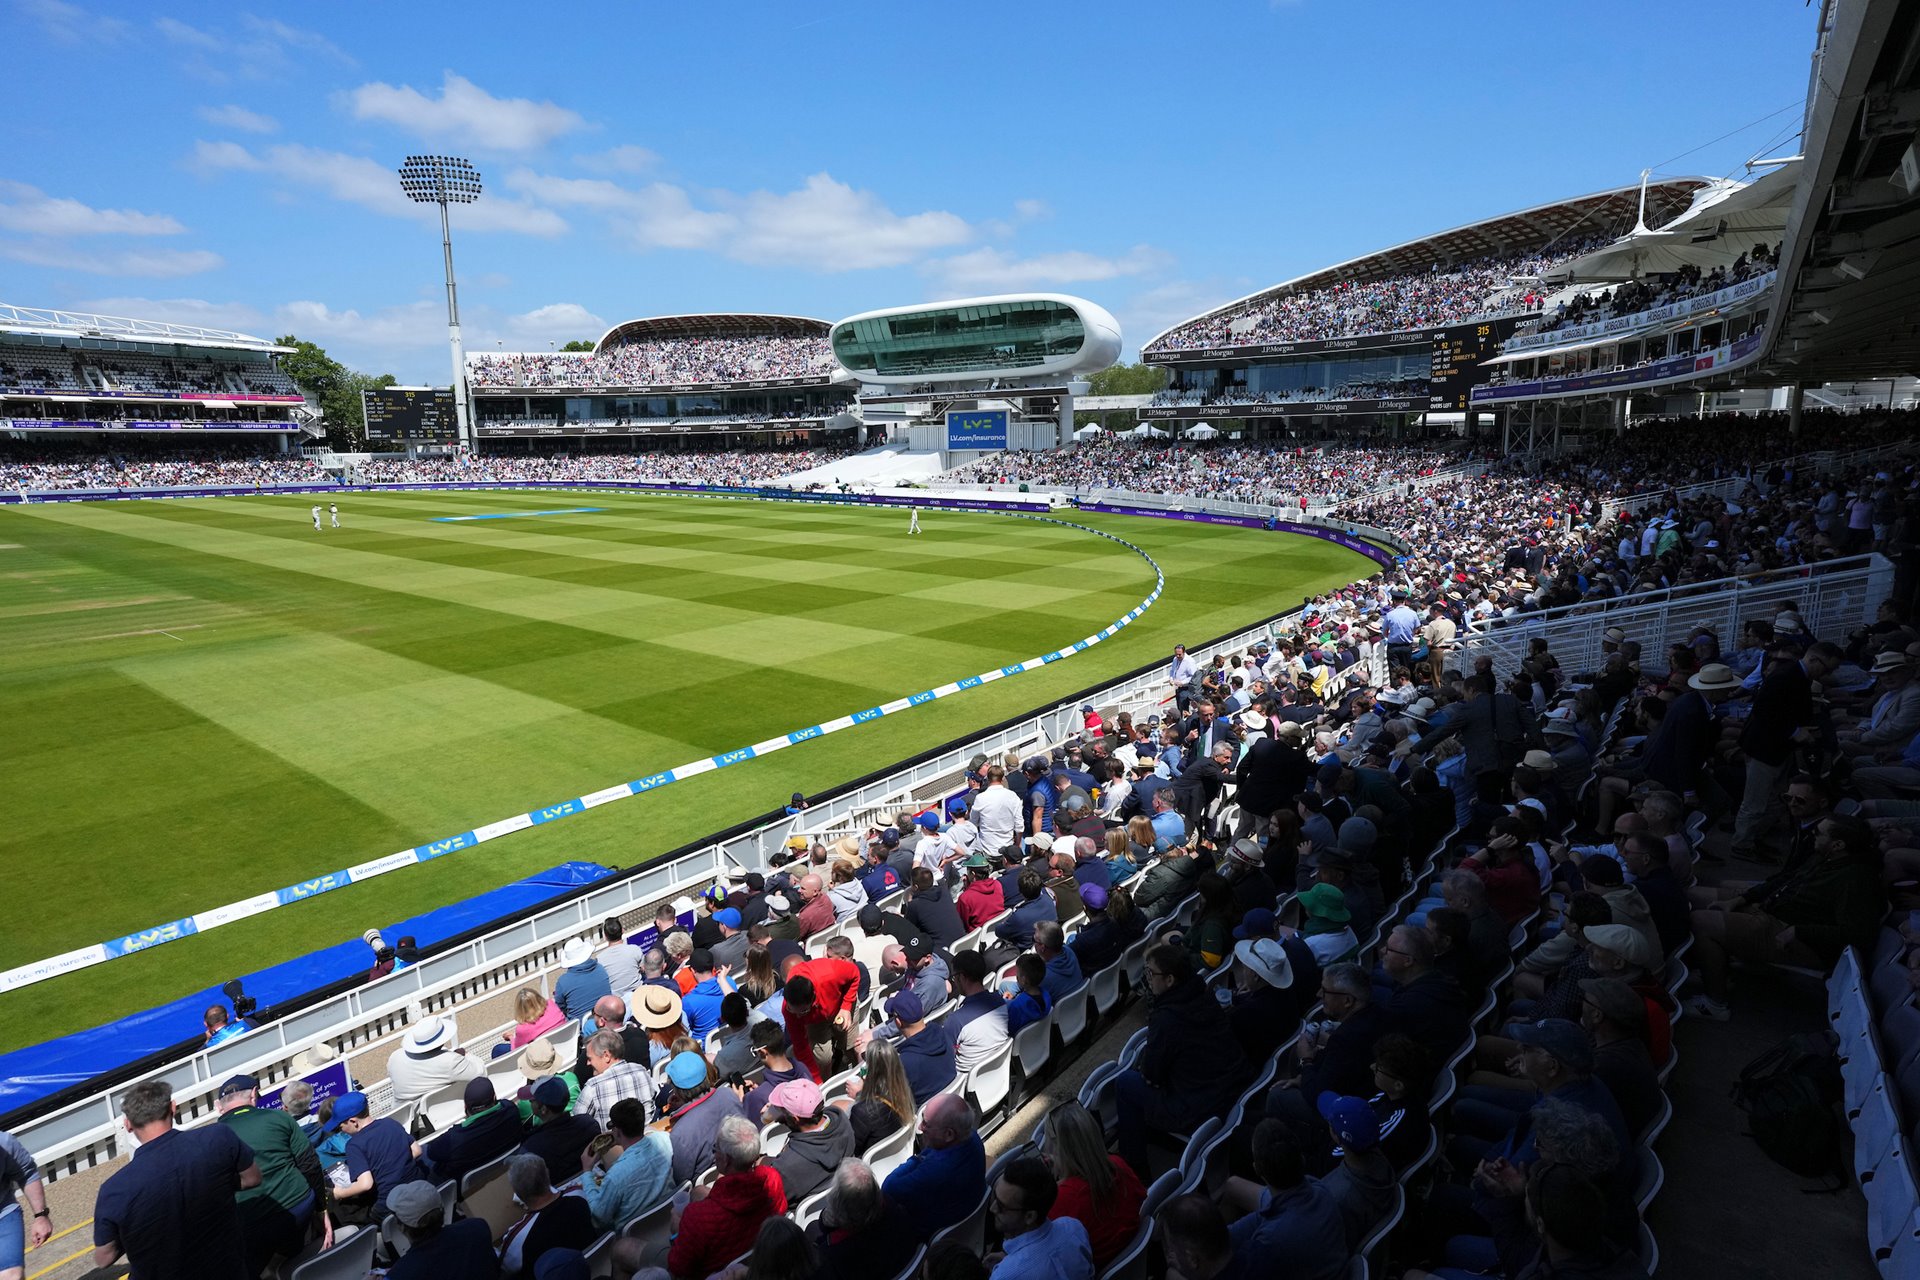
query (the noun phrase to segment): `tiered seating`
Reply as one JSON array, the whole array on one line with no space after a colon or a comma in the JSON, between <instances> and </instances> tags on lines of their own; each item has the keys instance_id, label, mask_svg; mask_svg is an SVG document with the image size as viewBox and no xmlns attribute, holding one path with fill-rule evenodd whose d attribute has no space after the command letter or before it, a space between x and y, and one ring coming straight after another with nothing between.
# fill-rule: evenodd
<instances>
[{"instance_id":1,"label":"tiered seating","mask_svg":"<svg viewBox=\"0 0 1920 1280\"><path fill-rule=\"evenodd\" d=\"M1870 957L1849 948L1827 982L1828 1018L1837 1041L1846 1114L1854 1137L1853 1170L1868 1204L1867 1241L1882 1275L1894 1280L1920 1274L1920 1176L1916 1176L1916 1147L1920 1147L1920 1015L1908 982L1904 942L1899 933L1886 928Z\"/></svg>"}]
</instances>

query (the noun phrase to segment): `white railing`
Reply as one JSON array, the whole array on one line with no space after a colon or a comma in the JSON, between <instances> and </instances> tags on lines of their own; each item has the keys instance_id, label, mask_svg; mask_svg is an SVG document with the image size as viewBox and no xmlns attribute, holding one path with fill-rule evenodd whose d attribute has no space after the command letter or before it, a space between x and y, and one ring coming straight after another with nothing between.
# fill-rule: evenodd
<instances>
[{"instance_id":1,"label":"white railing","mask_svg":"<svg viewBox=\"0 0 1920 1280\"><path fill-rule=\"evenodd\" d=\"M1638 642L1650 666L1662 666L1666 648L1685 641L1699 628L1712 628L1727 652L1736 647L1743 623L1757 619L1768 621L1783 607L1795 608L1815 635L1833 637L1872 622L1877 605L1893 592L1894 567L1885 557L1875 553L1743 578L1729 578L1599 602L1579 604L1508 619L1472 619L1460 642L1469 660L1490 656L1495 671L1504 678L1518 670L1534 638L1545 638L1564 672L1597 671L1604 657L1600 645L1606 629L1619 627L1629 640Z\"/></svg>"},{"instance_id":2,"label":"white railing","mask_svg":"<svg viewBox=\"0 0 1920 1280\"><path fill-rule=\"evenodd\" d=\"M1618 317L1548 330L1514 334L1501 348L1501 355L1516 355L1536 349L1547 349L1599 338L1624 338L1641 329L1650 328L1718 308L1728 307L1755 297L1771 289L1776 279L1776 272L1769 271L1717 291Z\"/></svg>"}]
</instances>

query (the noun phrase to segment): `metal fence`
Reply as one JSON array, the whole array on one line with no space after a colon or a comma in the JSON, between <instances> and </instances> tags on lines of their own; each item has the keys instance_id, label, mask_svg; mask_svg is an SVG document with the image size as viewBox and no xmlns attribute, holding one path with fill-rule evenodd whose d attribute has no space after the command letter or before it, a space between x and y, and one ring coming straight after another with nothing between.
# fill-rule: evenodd
<instances>
[{"instance_id":1,"label":"metal fence","mask_svg":"<svg viewBox=\"0 0 1920 1280\"><path fill-rule=\"evenodd\" d=\"M1740 475L1720 478L1672 488L1645 491L1602 503L1602 520L1608 522L1624 512L1637 514L1651 506L1665 506L1671 498L1683 503L1697 497L1716 497L1726 500L1735 499L1752 484L1764 489L1764 482L1758 479L1776 465L1799 474L1826 475L1879 461L1902 456L1914 447L1911 442L1901 441L1847 452L1814 451L1756 464Z\"/></svg>"},{"instance_id":2,"label":"metal fence","mask_svg":"<svg viewBox=\"0 0 1920 1280\"><path fill-rule=\"evenodd\" d=\"M1460 642L1469 661L1488 655L1502 678L1517 671L1533 639L1544 638L1564 671L1596 671L1602 660L1601 641L1607 628L1619 627L1655 665L1668 646L1686 641L1699 627L1712 628L1726 651L1737 646L1741 625L1752 619L1771 620L1783 607L1797 609L1815 635L1834 637L1871 622L1877 605L1891 594L1895 568L1883 555L1873 553L1741 579L1731 578L1539 612L1511 619L1471 621Z\"/></svg>"}]
</instances>

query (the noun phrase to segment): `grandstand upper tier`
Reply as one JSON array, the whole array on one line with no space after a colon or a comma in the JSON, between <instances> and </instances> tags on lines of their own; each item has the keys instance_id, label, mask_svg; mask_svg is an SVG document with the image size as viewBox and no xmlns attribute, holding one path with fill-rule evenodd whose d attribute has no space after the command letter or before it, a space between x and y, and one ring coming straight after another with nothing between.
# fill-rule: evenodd
<instances>
[{"instance_id":1,"label":"grandstand upper tier","mask_svg":"<svg viewBox=\"0 0 1920 1280\"><path fill-rule=\"evenodd\" d=\"M506 389L670 390L689 387L744 384L754 387L830 382L838 372L824 321L799 317L752 314L705 314L632 320L610 328L591 352L474 354L468 356L469 380L476 392Z\"/></svg>"},{"instance_id":2,"label":"grandstand upper tier","mask_svg":"<svg viewBox=\"0 0 1920 1280\"><path fill-rule=\"evenodd\" d=\"M0 304L0 427L14 431L184 430L288 432L297 429L290 412L305 401L297 386L275 361L289 349L250 335L189 325Z\"/></svg>"},{"instance_id":3,"label":"grandstand upper tier","mask_svg":"<svg viewBox=\"0 0 1920 1280\"><path fill-rule=\"evenodd\" d=\"M1144 345L1142 355L1149 361L1177 359L1185 352L1216 354L1226 349L1406 333L1488 317L1520 315L1539 310L1549 281L1569 263L1633 230L1640 216L1641 186L1634 185L1547 204L1475 222L1311 272L1206 312L1158 334ZM1690 209L1699 194L1714 187L1708 179L1687 177L1649 183L1645 190L1645 226L1658 228Z\"/></svg>"}]
</instances>

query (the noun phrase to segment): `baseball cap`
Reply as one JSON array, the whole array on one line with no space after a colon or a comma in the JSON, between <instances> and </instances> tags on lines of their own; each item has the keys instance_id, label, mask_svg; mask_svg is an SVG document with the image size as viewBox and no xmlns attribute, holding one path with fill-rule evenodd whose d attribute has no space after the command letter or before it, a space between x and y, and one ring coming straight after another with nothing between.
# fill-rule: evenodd
<instances>
[{"instance_id":1,"label":"baseball cap","mask_svg":"<svg viewBox=\"0 0 1920 1280\"><path fill-rule=\"evenodd\" d=\"M552 1109L564 1111L570 1107L572 1099L571 1091L565 1081L556 1076L550 1075L537 1081L532 1090L532 1100Z\"/></svg>"},{"instance_id":2,"label":"baseball cap","mask_svg":"<svg viewBox=\"0 0 1920 1280\"><path fill-rule=\"evenodd\" d=\"M784 843L784 848L795 850L806 850L810 848L810 843L805 836L791 836Z\"/></svg>"},{"instance_id":3,"label":"baseball cap","mask_svg":"<svg viewBox=\"0 0 1920 1280\"><path fill-rule=\"evenodd\" d=\"M1550 1018L1531 1023L1516 1024L1507 1029L1508 1037L1523 1045L1537 1047L1573 1070L1580 1072L1590 1072L1594 1062L1594 1049L1587 1034L1578 1024L1566 1019Z\"/></svg>"},{"instance_id":4,"label":"baseball cap","mask_svg":"<svg viewBox=\"0 0 1920 1280\"><path fill-rule=\"evenodd\" d=\"M340 1127L345 1121L367 1115L369 1110L367 1097L363 1092L351 1091L340 1096L335 1100L332 1115L323 1127L323 1132L331 1133Z\"/></svg>"},{"instance_id":5,"label":"baseball cap","mask_svg":"<svg viewBox=\"0 0 1920 1280\"><path fill-rule=\"evenodd\" d=\"M903 990L892 997L884 1007L888 1017L902 1024L919 1022L925 1018L925 1011L922 1001L912 990Z\"/></svg>"},{"instance_id":6,"label":"baseball cap","mask_svg":"<svg viewBox=\"0 0 1920 1280\"><path fill-rule=\"evenodd\" d=\"M906 940L902 945L906 958L910 964L917 964L932 954L935 948L931 940L921 935L914 935Z\"/></svg>"},{"instance_id":7,"label":"baseball cap","mask_svg":"<svg viewBox=\"0 0 1920 1280\"><path fill-rule=\"evenodd\" d=\"M1271 909L1255 908L1244 913L1240 924L1233 929L1232 937L1237 940L1257 939L1273 936L1275 928L1275 914Z\"/></svg>"},{"instance_id":8,"label":"baseball cap","mask_svg":"<svg viewBox=\"0 0 1920 1280\"><path fill-rule=\"evenodd\" d=\"M924 812L914 818L915 825L926 830L937 830L940 824L939 816L931 812Z\"/></svg>"},{"instance_id":9,"label":"baseball cap","mask_svg":"<svg viewBox=\"0 0 1920 1280\"><path fill-rule=\"evenodd\" d=\"M1364 1099L1325 1091L1317 1099L1318 1110L1343 1148L1354 1151L1365 1151L1377 1146L1380 1139L1378 1119L1371 1107Z\"/></svg>"},{"instance_id":10,"label":"baseball cap","mask_svg":"<svg viewBox=\"0 0 1920 1280\"><path fill-rule=\"evenodd\" d=\"M770 894L765 898L764 903L770 913L779 916L784 916L791 912L791 903L785 895L777 894Z\"/></svg>"},{"instance_id":11,"label":"baseball cap","mask_svg":"<svg viewBox=\"0 0 1920 1280\"><path fill-rule=\"evenodd\" d=\"M683 1090L694 1090L706 1081L708 1065L706 1059L698 1052L688 1050L675 1055L669 1063L667 1073L669 1081L676 1087Z\"/></svg>"},{"instance_id":12,"label":"baseball cap","mask_svg":"<svg viewBox=\"0 0 1920 1280\"><path fill-rule=\"evenodd\" d=\"M1103 910L1107 906L1109 899L1108 891L1097 884L1087 884L1080 887L1080 895L1084 906L1089 910Z\"/></svg>"},{"instance_id":13,"label":"baseball cap","mask_svg":"<svg viewBox=\"0 0 1920 1280\"><path fill-rule=\"evenodd\" d=\"M883 916L878 906L869 903L858 910L857 923L864 931L871 932L881 928L883 924Z\"/></svg>"},{"instance_id":14,"label":"baseball cap","mask_svg":"<svg viewBox=\"0 0 1920 1280\"><path fill-rule=\"evenodd\" d=\"M469 1111L494 1105L498 1100L494 1082L490 1076L480 1075L468 1081L463 1090L463 1104Z\"/></svg>"},{"instance_id":15,"label":"baseball cap","mask_svg":"<svg viewBox=\"0 0 1920 1280\"><path fill-rule=\"evenodd\" d=\"M259 1084L258 1078L247 1074L237 1074L224 1081L219 1090L218 1097L222 1099L250 1090L258 1090Z\"/></svg>"},{"instance_id":16,"label":"baseball cap","mask_svg":"<svg viewBox=\"0 0 1920 1280\"><path fill-rule=\"evenodd\" d=\"M821 1088L809 1077L802 1077L783 1081L774 1088L767 1099L767 1105L778 1108L797 1118L809 1118L819 1114L823 1105Z\"/></svg>"},{"instance_id":17,"label":"baseball cap","mask_svg":"<svg viewBox=\"0 0 1920 1280\"><path fill-rule=\"evenodd\" d=\"M714 968L714 960L711 950L707 948L695 948L690 952L688 961L690 968L697 972L709 971Z\"/></svg>"},{"instance_id":18,"label":"baseball cap","mask_svg":"<svg viewBox=\"0 0 1920 1280\"><path fill-rule=\"evenodd\" d=\"M431 1213L442 1208L443 1202L434 1184L424 1180L415 1180L395 1186L387 1194L387 1208L404 1226L418 1228Z\"/></svg>"},{"instance_id":19,"label":"baseball cap","mask_svg":"<svg viewBox=\"0 0 1920 1280\"><path fill-rule=\"evenodd\" d=\"M727 908L714 913L713 919L718 924L736 931L740 930L742 926L742 915L737 909Z\"/></svg>"},{"instance_id":20,"label":"baseball cap","mask_svg":"<svg viewBox=\"0 0 1920 1280\"><path fill-rule=\"evenodd\" d=\"M887 848L896 848L900 842L900 834L897 828L890 826L881 831L879 839L881 844Z\"/></svg>"}]
</instances>

